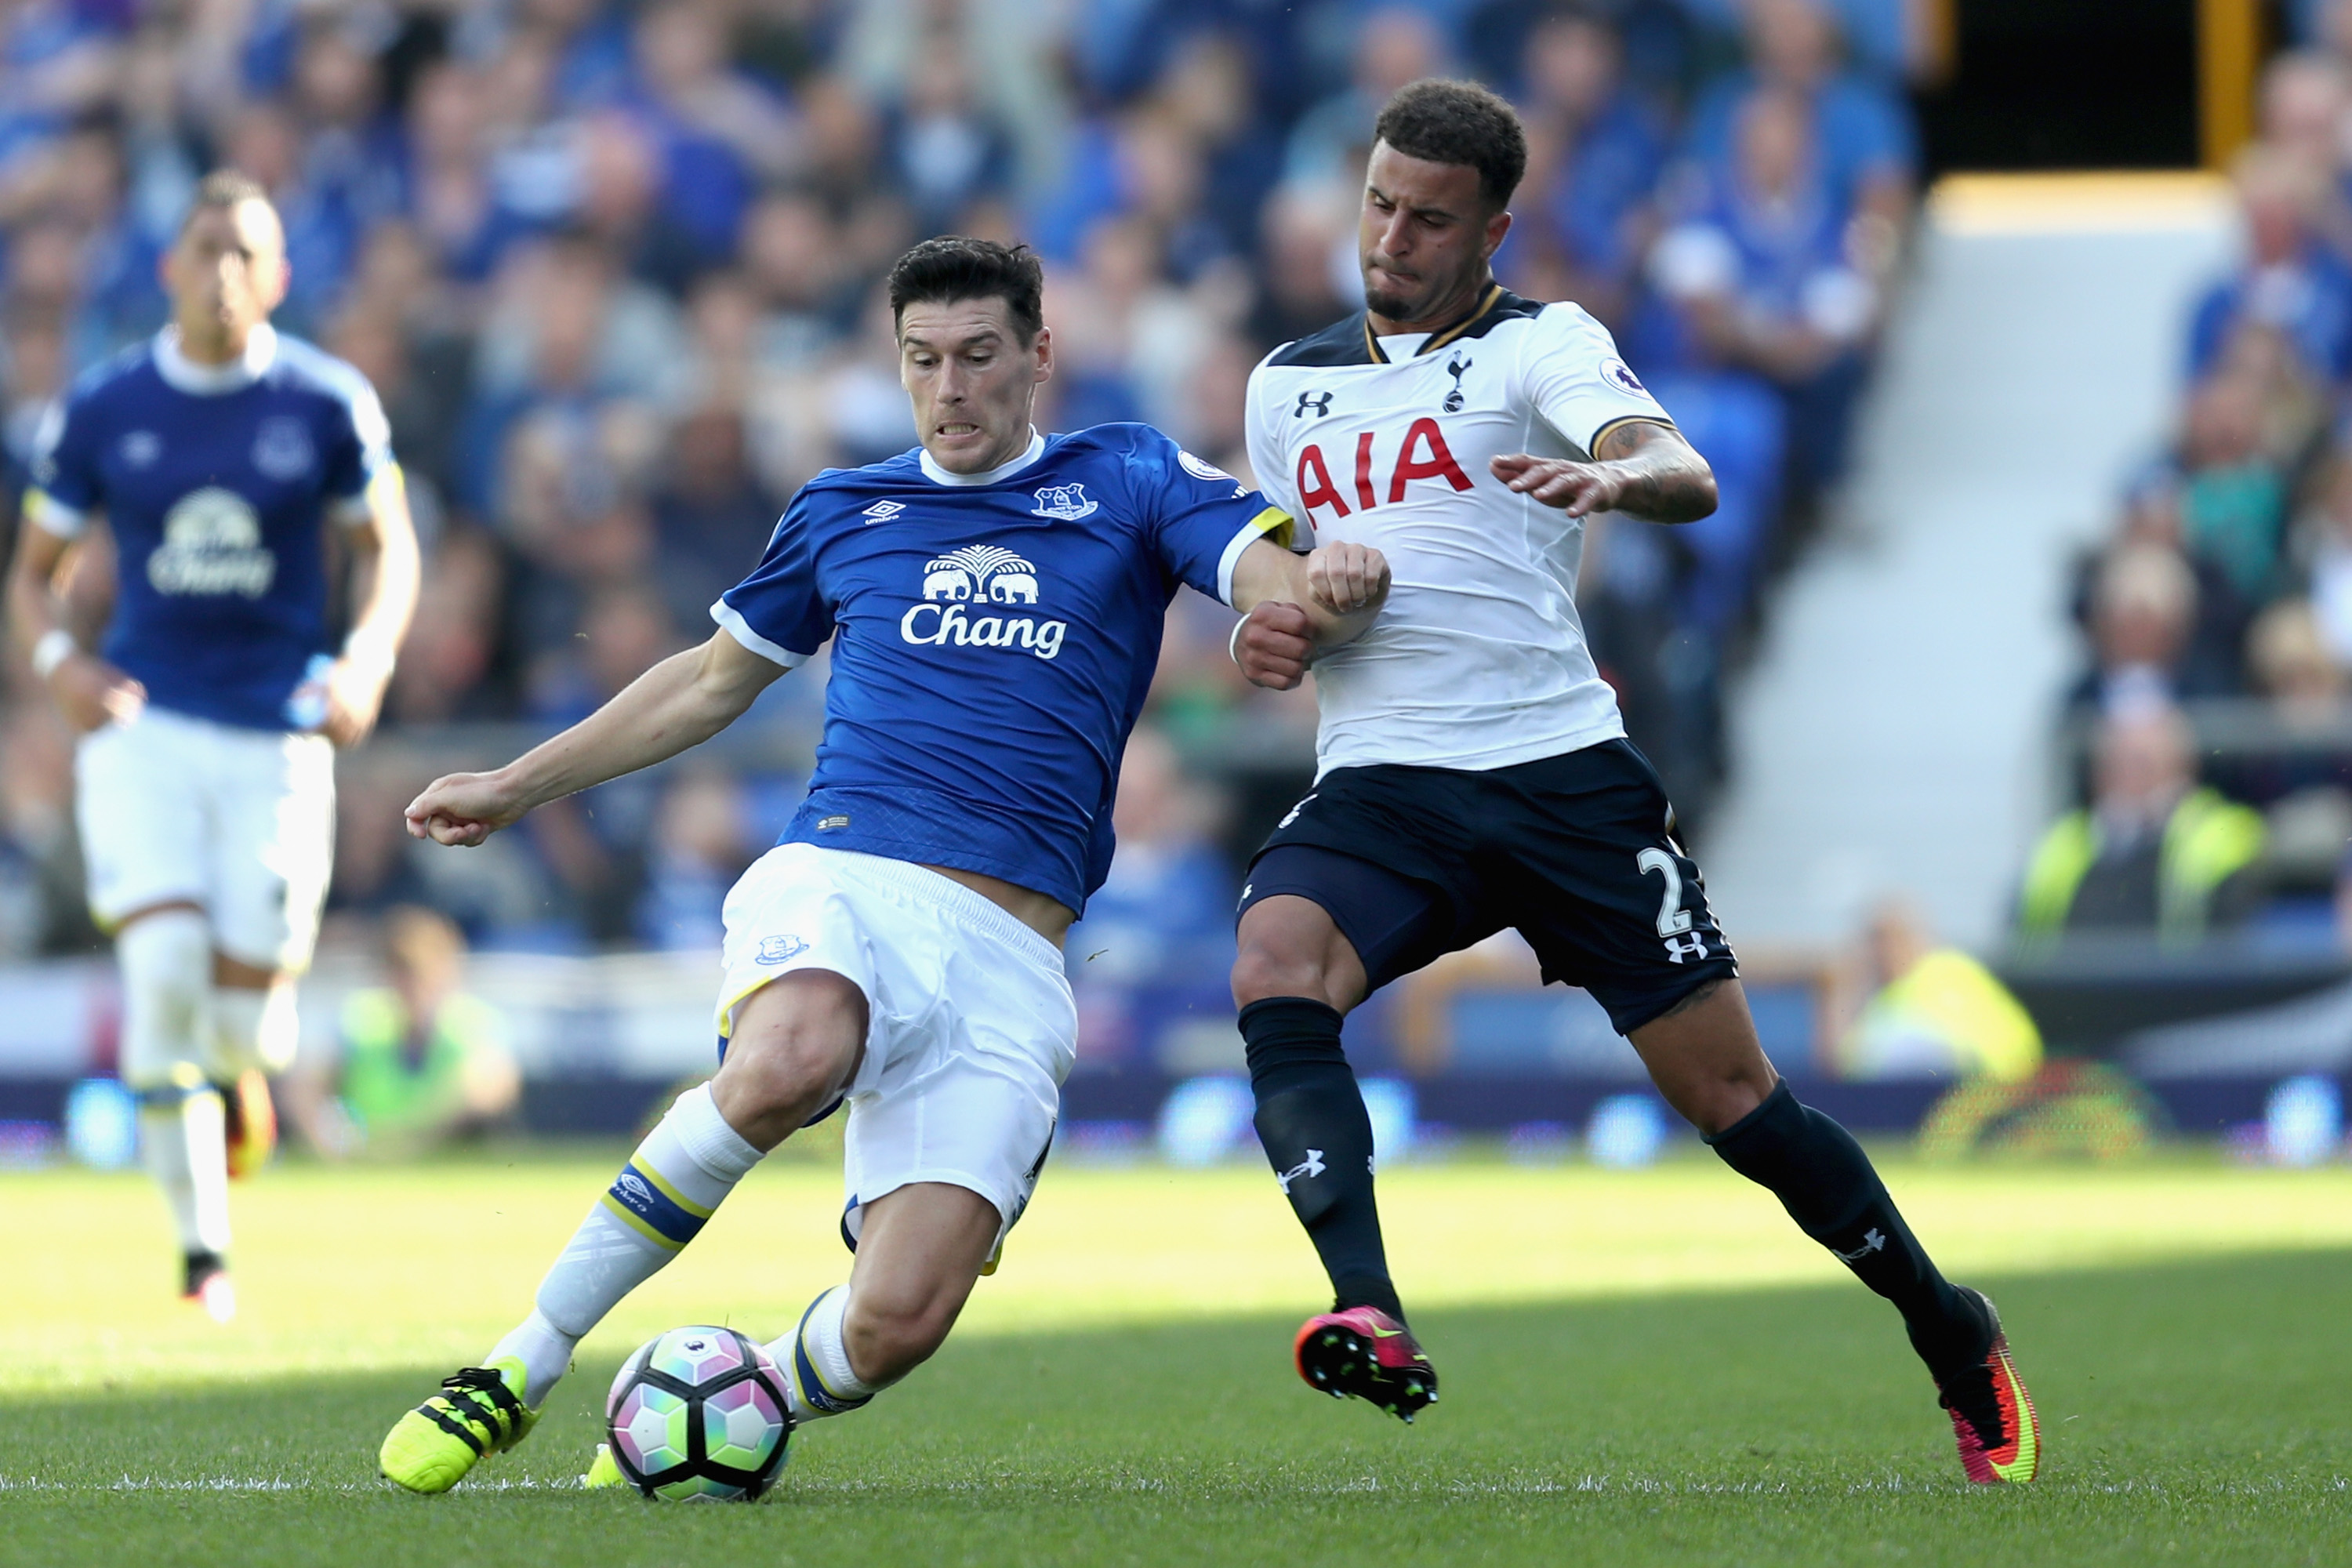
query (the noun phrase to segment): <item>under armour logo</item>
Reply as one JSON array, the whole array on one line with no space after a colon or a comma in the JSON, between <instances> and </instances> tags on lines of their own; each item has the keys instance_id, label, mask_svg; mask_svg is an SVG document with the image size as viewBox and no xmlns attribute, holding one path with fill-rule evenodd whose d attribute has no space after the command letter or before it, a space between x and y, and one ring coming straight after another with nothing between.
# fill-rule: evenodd
<instances>
[{"instance_id":1,"label":"under armour logo","mask_svg":"<svg viewBox=\"0 0 2352 1568\"><path fill-rule=\"evenodd\" d=\"M1465 395L1461 384L1461 378L1474 362L1457 354L1445 367L1447 374L1454 378L1454 385L1442 404L1442 411L1450 413L1461 411L1465 404Z\"/></svg>"},{"instance_id":2,"label":"under armour logo","mask_svg":"<svg viewBox=\"0 0 2352 1568\"><path fill-rule=\"evenodd\" d=\"M1706 947L1704 935L1694 931L1668 937L1664 942L1669 962L1680 964L1687 959L1703 962L1706 956Z\"/></svg>"},{"instance_id":3,"label":"under armour logo","mask_svg":"<svg viewBox=\"0 0 2352 1568\"><path fill-rule=\"evenodd\" d=\"M1311 1178L1321 1174L1327 1168L1321 1157L1323 1151L1309 1149L1307 1152L1307 1158L1298 1164L1277 1175L1277 1181L1283 1192L1287 1194L1293 1181L1301 1177Z\"/></svg>"},{"instance_id":4,"label":"under armour logo","mask_svg":"<svg viewBox=\"0 0 2352 1568\"><path fill-rule=\"evenodd\" d=\"M1887 1243L1887 1238L1882 1231L1874 1227L1865 1233L1863 1245L1850 1252L1837 1252L1836 1256L1842 1260L1850 1264L1858 1262L1871 1253L1884 1250Z\"/></svg>"},{"instance_id":5,"label":"under armour logo","mask_svg":"<svg viewBox=\"0 0 2352 1568\"><path fill-rule=\"evenodd\" d=\"M1311 409L1319 417L1328 415L1335 395L1328 391L1318 393L1302 391L1297 397L1297 403L1294 412L1294 418L1302 417Z\"/></svg>"}]
</instances>

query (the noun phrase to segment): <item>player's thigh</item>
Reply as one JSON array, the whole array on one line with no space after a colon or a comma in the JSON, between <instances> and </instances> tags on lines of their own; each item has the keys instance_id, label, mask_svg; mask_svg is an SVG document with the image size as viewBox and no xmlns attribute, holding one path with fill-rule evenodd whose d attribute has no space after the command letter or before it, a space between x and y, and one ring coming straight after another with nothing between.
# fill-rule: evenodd
<instances>
[{"instance_id":1,"label":"player's thigh","mask_svg":"<svg viewBox=\"0 0 2352 1568\"><path fill-rule=\"evenodd\" d=\"M208 909L204 808L184 727L152 709L125 724L110 724L79 738L76 759L76 814L85 863L89 906L100 925L110 930L130 914L178 902Z\"/></svg>"},{"instance_id":2,"label":"player's thigh","mask_svg":"<svg viewBox=\"0 0 2352 1568\"><path fill-rule=\"evenodd\" d=\"M1521 769L1503 770L1488 816L1490 839L1480 856L1485 883L1538 955L1545 979L1584 987L1605 1008L1619 1034L1628 1036L1675 1008L1700 988L1738 974L1735 958L1710 910L1698 868L1673 836L1671 809L1655 773L1629 743L1618 740Z\"/></svg>"},{"instance_id":3,"label":"player's thigh","mask_svg":"<svg viewBox=\"0 0 2352 1568\"><path fill-rule=\"evenodd\" d=\"M1059 1086L1043 1065L948 1048L907 1060L905 1074L890 1073L875 1092L852 1098L845 1134L845 1237L863 1254L868 1208L906 1189L929 1184L958 1187L985 1202L994 1217L975 1268L985 1273L1033 1198L1050 1153L1059 1113Z\"/></svg>"},{"instance_id":4,"label":"player's thigh","mask_svg":"<svg viewBox=\"0 0 2352 1568\"><path fill-rule=\"evenodd\" d=\"M1267 997L1302 995L1323 1001L1344 1013L1385 984L1486 934L1469 931L1456 904L1441 887L1400 873L1370 858L1313 844L1276 842L1253 863L1242 897L1233 992L1239 1006Z\"/></svg>"},{"instance_id":5,"label":"player's thigh","mask_svg":"<svg viewBox=\"0 0 2352 1568\"><path fill-rule=\"evenodd\" d=\"M309 966L331 872L335 808L334 751L322 736L235 732L223 728L212 738L205 777L209 888L216 946L230 958L257 970L298 973Z\"/></svg>"}]
</instances>

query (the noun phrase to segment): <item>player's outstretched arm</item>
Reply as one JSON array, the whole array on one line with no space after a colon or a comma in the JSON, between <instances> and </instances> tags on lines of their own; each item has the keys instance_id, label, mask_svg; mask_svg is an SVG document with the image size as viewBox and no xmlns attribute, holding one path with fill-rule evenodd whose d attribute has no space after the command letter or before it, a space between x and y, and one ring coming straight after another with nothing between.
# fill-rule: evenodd
<instances>
[{"instance_id":1,"label":"player's outstretched arm","mask_svg":"<svg viewBox=\"0 0 2352 1568\"><path fill-rule=\"evenodd\" d=\"M1297 687L1317 651L1353 640L1371 626L1387 598L1391 584L1390 568L1381 551L1349 542L1320 547L1304 558L1262 539L1253 543L1236 562L1233 581L1234 606L1245 613L1232 646L1234 658L1251 682L1278 690Z\"/></svg>"},{"instance_id":2,"label":"player's outstretched arm","mask_svg":"<svg viewBox=\"0 0 2352 1568\"><path fill-rule=\"evenodd\" d=\"M1630 419L1610 427L1596 445L1593 463L1539 458L1525 454L1497 456L1490 460L1491 472L1508 488L1577 517L1605 511L1622 512L1650 522L1673 523L1694 521L1713 513L1717 503L1717 485L1709 465L1675 428L1648 419Z\"/></svg>"},{"instance_id":3,"label":"player's outstretched arm","mask_svg":"<svg viewBox=\"0 0 2352 1568\"><path fill-rule=\"evenodd\" d=\"M666 760L715 735L748 709L761 690L785 671L782 667L747 649L724 629L701 646L673 656L650 668L591 716L500 769L488 773L448 775L432 783L405 810L410 835L449 846L477 846L537 805Z\"/></svg>"},{"instance_id":4,"label":"player's outstretched arm","mask_svg":"<svg viewBox=\"0 0 2352 1568\"><path fill-rule=\"evenodd\" d=\"M353 553L352 591L356 615L341 652L327 679L327 712L321 729L335 745L348 747L364 740L375 725L397 652L414 613L421 580L420 551L399 469L389 465L368 489L368 521L346 531L345 540Z\"/></svg>"}]
</instances>

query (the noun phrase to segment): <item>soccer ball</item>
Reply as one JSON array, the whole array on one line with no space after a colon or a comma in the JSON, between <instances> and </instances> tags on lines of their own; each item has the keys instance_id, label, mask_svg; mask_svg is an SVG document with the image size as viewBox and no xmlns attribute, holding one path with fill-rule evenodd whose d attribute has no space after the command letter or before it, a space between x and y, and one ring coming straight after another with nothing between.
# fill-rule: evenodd
<instances>
[{"instance_id":1,"label":"soccer ball","mask_svg":"<svg viewBox=\"0 0 2352 1568\"><path fill-rule=\"evenodd\" d=\"M690 1326L670 1330L640 1347L622 1366L608 1397L607 1420L611 1453L624 1476L647 1497L669 1500L754 1500L783 1468L791 1423L783 1376L761 1345L728 1327Z\"/></svg>"}]
</instances>

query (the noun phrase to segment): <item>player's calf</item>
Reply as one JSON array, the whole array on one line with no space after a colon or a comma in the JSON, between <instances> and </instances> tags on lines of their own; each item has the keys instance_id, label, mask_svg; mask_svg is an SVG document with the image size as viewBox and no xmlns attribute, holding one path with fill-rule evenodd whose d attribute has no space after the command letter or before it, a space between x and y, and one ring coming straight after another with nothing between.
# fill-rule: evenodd
<instances>
[{"instance_id":1,"label":"player's calf","mask_svg":"<svg viewBox=\"0 0 2352 1568\"><path fill-rule=\"evenodd\" d=\"M856 1409L931 1356L945 1341L996 1244L1003 1223L995 1203L975 1191L948 1183L913 1183L866 1205L852 1280L818 1297L793 1332L766 1347L774 1362L788 1373L795 1421L817 1419Z\"/></svg>"}]
</instances>

